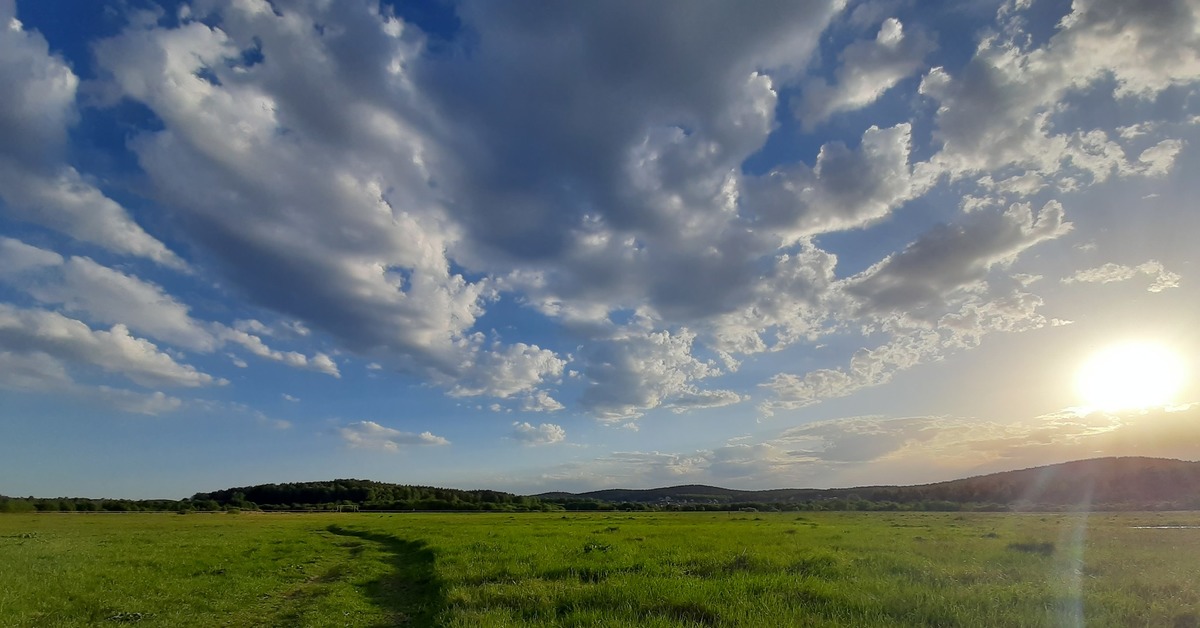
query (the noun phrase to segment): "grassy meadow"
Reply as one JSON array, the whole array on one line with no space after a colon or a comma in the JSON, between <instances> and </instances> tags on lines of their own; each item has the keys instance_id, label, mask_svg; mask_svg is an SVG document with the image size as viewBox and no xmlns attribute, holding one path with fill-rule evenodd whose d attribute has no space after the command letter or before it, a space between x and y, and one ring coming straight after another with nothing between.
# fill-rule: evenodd
<instances>
[{"instance_id":1,"label":"grassy meadow","mask_svg":"<svg viewBox=\"0 0 1200 628\"><path fill-rule=\"evenodd\" d=\"M0 626L449 626L1072 626L1200 626L1200 528L1143 529L1134 526L1200 526L1200 513L1044 514L928 513L609 513L451 514L53 514L0 516Z\"/></svg>"}]
</instances>

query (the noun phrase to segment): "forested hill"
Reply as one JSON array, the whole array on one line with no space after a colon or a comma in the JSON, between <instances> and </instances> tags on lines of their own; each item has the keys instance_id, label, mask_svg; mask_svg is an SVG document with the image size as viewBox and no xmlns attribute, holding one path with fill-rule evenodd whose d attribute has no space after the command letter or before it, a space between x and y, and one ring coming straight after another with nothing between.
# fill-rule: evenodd
<instances>
[{"instance_id":1,"label":"forested hill","mask_svg":"<svg viewBox=\"0 0 1200 628\"><path fill-rule=\"evenodd\" d=\"M1166 503L1200 509L1200 462L1140 457L1100 458L993 474L934 484L904 488L935 499L953 499L957 501L992 501L1011 504L1106 504L1116 506L1154 507Z\"/></svg>"},{"instance_id":2,"label":"forested hill","mask_svg":"<svg viewBox=\"0 0 1200 628\"><path fill-rule=\"evenodd\" d=\"M536 498L489 490L465 490L403 485L355 479L339 479L330 481L270 484L231 488L193 495L192 503L209 505L213 502L223 507L257 508L267 510L284 510L327 509L331 506L351 506L362 509L379 510L543 510L543 503Z\"/></svg>"},{"instance_id":3,"label":"forested hill","mask_svg":"<svg viewBox=\"0 0 1200 628\"><path fill-rule=\"evenodd\" d=\"M780 489L747 491L699 485L638 490L612 489L576 494L558 492L529 496L489 490L464 490L404 485L353 479L246 486L201 493L182 500L118 500L83 498L20 498L0 496L0 512L57 511L117 511L320 510L348 509L375 510L448 510L507 511L647 509L708 510L766 509L771 510L1048 510L1087 508L1099 510L1200 510L1200 462L1130 457L1091 459L917 486L876 486L834 489Z\"/></svg>"},{"instance_id":4,"label":"forested hill","mask_svg":"<svg viewBox=\"0 0 1200 628\"><path fill-rule=\"evenodd\" d=\"M590 500L607 503L701 505L722 506L736 503L782 505L803 503L840 509L853 508L871 509L886 504L905 506L921 503L940 509L956 504L971 504L999 509L1076 507L1084 505L1116 509L1200 508L1200 462L1137 457L1091 459L923 485L907 486L878 486L832 489L781 489L746 491L699 485L691 485L651 489L610 489L577 494L563 493L544 493L534 497L563 504Z\"/></svg>"},{"instance_id":5,"label":"forested hill","mask_svg":"<svg viewBox=\"0 0 1200 628\"><path fill-rule=\"evenodd\" d=\"M325 481L255 485L198 493L191 497L179 500L134 500L126 499L7 497L0 494L0 512L115 512L168 511L184 513L197 511L290 510L308 511L363 510L447 511L452 510L491 511L529 511L559 509L536 498L489 490L462 490L420 486L412 486L353 479Z\"/></svg>"}]
</instances>

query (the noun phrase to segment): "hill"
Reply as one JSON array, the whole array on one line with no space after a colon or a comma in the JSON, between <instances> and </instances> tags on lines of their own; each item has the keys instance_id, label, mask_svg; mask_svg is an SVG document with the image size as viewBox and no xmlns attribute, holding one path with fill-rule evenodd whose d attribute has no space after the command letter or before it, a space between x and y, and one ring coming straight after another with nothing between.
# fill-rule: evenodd
<instances>
[{"instance_id":1,"label":"hill","mask_svg":"<svg viewBox=\"0 0 1200 628\"><path fill-rule=\"evenodd\" d=\"M357 479L340 479L329 481L257 485L231 488L193 495L191 503L271 510L300 510L350 506L357 509L380 510L535 510L544 508L540 500L504 492L487 490L465 490L395 484Z\"/></svg>"},{"instance_id":2,"label":"hill","mask_svg":"<svg viewBox=\"0 0 1200 628\"><path fill-rule=\"evenodd\" d=\"M784 510L1053 510L1085 508L1100 510L1200 510L1200 462L1138 457L1090 459L915 486L874 486L828 489L777 489L750 491L700 485L689 485L648 489L609 489L576 494L557 492L528 496L489 490L464 490L395 484L356 479L244 486L196 494L184 500L114 500L83 498L11 498L0 495L0 512L55 511L219 510L242 509L283 510L455 510L494 511L639 509L644 510L730 510L753 508Z\"/></svg>"},{"instance_id":3,"label":"hill","mask_svg":"<svg viewBox=\"0 0 1200 628\"><path fill-rule=\"evenodd\" d=\"M1053 509L1086 505L1114 509L1200 508L1200 462L1138 457L1112 457L1076 461L929 484L909 486L875 486L829 489L779 489L748 491L700 485L690 485L649 489L609 489L576 494L547 492L533 497L563 504L589 500L606 503L727 506L738 502L777 505L830 501L908 504L945 502L956 504L990 505L999 509ZM841 509L849 504L830 504Z\"/></svg>"}]
</instances>

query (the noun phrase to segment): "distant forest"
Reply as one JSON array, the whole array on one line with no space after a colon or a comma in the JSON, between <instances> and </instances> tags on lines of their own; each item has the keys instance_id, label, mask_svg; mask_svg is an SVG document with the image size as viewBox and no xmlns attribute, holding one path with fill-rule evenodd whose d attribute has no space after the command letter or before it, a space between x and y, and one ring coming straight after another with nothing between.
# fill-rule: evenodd
<instances>
[{"instance_id":1,"label":"distant forest","mask_svg":"<svg viewBox=\"0 0 1200 628\"><path fill-rule=\"evenodd\" d=\"M396 511L532 511L554 509L551 505L537 498L490 490L465 490L403 485L355 479L340 479L331 481L271 484L232 488L197 494L182 500L127 500L72 498L16 498L0 496L0 512L61 511L98 511L121 512L144 511L174 511L178 512L248 510L279 511L385 510Z\"/></svg>"},{"instance_id":2,"label":"distant forest","mask_svg":"<svg viewBox=\"0 0 1200 628\"><path fill-rule=\"evenodd\" d=\"M801 511L824 510L952 511L1069 510L1200 510L1200 462L1145 458L1099 458L917 486L882 486L839 489L783 489L745 491L698 485L638 490L613 489L577 494L552 492L529 497L491 490L463 490L395 484L356 479L247 486L197 494L182 500L137 500L70 498L0 497L0 512L68 511L95 512L173 511L184 513L200 511L322 511L345 510L382 511L499 511L503 512L624 510L629 511Z\"/></svg>"}]
</instances>

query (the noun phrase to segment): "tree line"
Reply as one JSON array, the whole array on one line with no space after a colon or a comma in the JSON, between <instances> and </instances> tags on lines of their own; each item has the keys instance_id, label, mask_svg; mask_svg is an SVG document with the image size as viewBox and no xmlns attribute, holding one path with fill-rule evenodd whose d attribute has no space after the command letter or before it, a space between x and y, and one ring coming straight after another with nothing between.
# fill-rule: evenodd
<instances>
[{"instance_id":1,"label":"tree line","mask_svg":"<svg viewBox=\"0 0 1200 628\"><path fill-rule=\"evenodd\" d=\"M339 479L331 481L270 484L231 488L207 493L198 493L190 499L194 502L215 502L222 506L268 510L318 510L349 506L362 510L439 510L534 511L547 509L547 504L538 498L491 490L465 490L423 486L403 485L356 479Z\"/></svg>"},{"instance_id":2,"label":"tree line","mask_svg":"<svg viewBox=\"0 0 1200 628\"><path fill-rule=\"evenodd\" d=\"M0 497L0 512L71 511L86 512L286 510L323 511L346 509L408 511L585 511L589 510L658 511L732 511L877 510L914 511L1097 510L1200 510L1200 463L1150 458L1100 458L918 486L882 486L845 489L776 489L761 491L743 491L696 485L642 490L605 490L582 494L548 493L536 497L491 490L466 490L395 484L358 479L254 485L200 493L183 500L128 500L119 499Z\"/></svg>"},{"instance_id":3,"label":"tree line","mask_svg":"<svg viewBox=\"0 0 1200 628\"><path fill-rule=\"evenodd\" d=\"M74 498L0 497L0 513L29 512L202 512L247 510L278 511L390 510L397 511L535 511L561 509L538 498L491 490L464 490L422 486L402 485L355 479L339 479L331 481L255 485L199 493L182 500L153 499L146 500Z\"/></svg>"}]
</instances>

